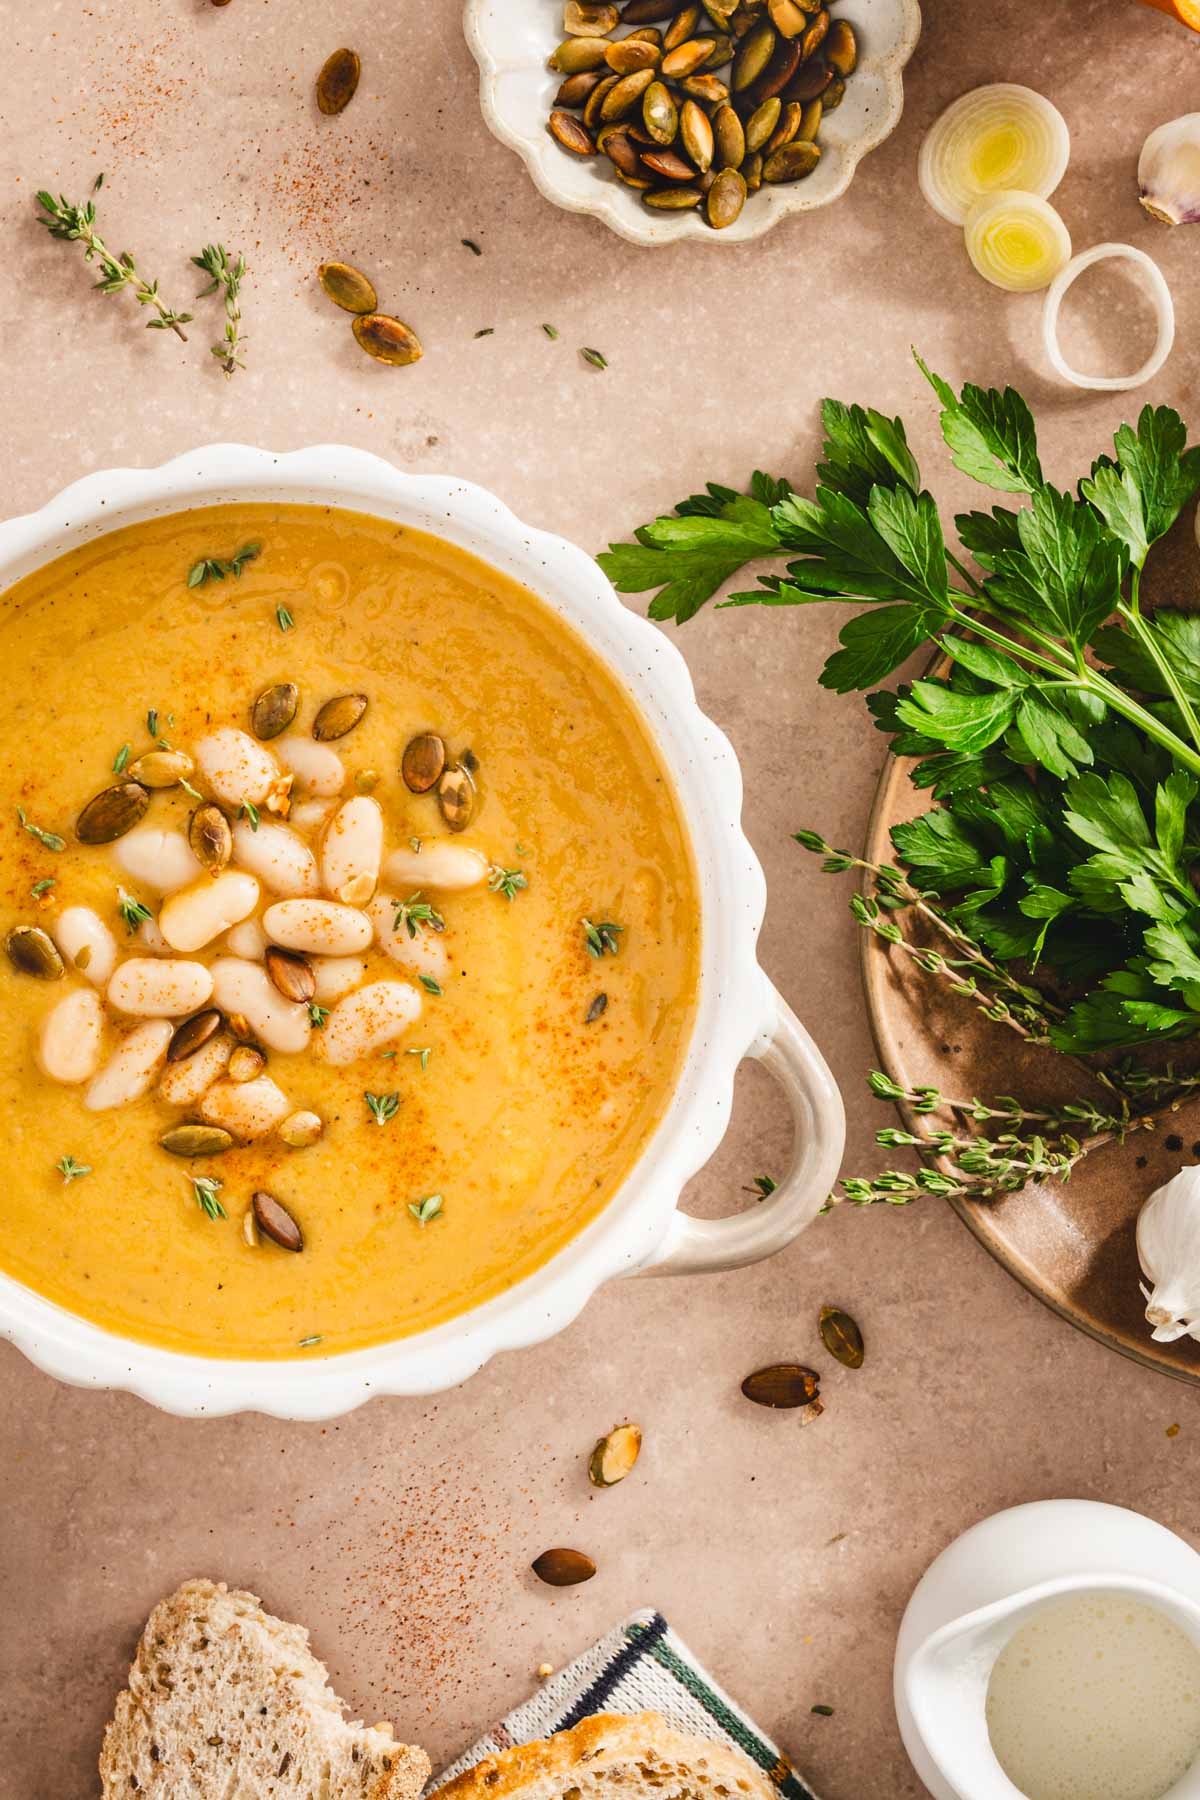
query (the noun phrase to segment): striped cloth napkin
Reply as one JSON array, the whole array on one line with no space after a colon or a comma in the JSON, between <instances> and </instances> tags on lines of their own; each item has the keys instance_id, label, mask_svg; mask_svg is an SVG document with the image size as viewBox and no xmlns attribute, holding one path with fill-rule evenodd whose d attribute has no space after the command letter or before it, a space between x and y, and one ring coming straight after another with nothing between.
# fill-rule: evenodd
<instances>
[{"instance_id":1,"label":"striped cloth napkin","mask_svg":"<svg viewBox=\"0 0 1200 1800\"><path fill-rule=\"evenodd\" d=\"M469 1769L485 1757L523 1743L551 1736L596 1713L658 1711L677 1729L722 1741L743 1751L772 1781L783 1800L817 1800L780 1750L713 1679L659 1613L647 1608L636 1612L555 1675L438 1776L432 1788Z\"/></svg>"}]
</instances>

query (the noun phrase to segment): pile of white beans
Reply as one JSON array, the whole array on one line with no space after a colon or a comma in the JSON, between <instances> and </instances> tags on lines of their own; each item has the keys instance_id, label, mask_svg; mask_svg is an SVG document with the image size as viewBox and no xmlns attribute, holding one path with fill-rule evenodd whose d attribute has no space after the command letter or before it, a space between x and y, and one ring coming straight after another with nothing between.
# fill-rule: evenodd
<instances>
[{"instance_id":1,"label":"pile of white beans","mask_svg":"<svg viewBox=\"0 0 1200 1800\"><path fill-rule=\"evenodd\" d=\"M433 839L385 852L384 812L369 794L342 799L347 777L341 757L328 744L291 734L267 746L236 727L217 729L194 747L197 774L213 798L233 813L260 806L292 777L288 820L241 816L234 825L231 864L217 874L204 871L182 830L140 826L106 847L125 878L162 899L158 916L142 923L124 955L107 923L88 905L67 906L48 927L68 969L85 980L52 1005L37 1034L37 1060L45 1076L83 1088L83 1105L94 1112L130 1104L156 1087L161 1098L246 1142L278 1129L286 1141L311 1142L321 1126L312 1113L299 1114L269 1074L238 1081L227 1073L236 1038L224 1027L181 1061L166 1060L178 1021L209 1006L217 1008L268 1050L294 1055L310 1049L324 1062L341 1066L396 1044L422 1014L421 976L440 984L448 969L447 948L437 934L396 925L397 907L418 889L423 895L469 889L487 880L490 861L479 848L459 839ZM316 1030L308 1003L287 998L272 982L264 959L271 945L306 956L315 977L315 1002L329 1014ZM368 980L364 954L374 945L411 978Z\"/></svg>"}]
</instances>

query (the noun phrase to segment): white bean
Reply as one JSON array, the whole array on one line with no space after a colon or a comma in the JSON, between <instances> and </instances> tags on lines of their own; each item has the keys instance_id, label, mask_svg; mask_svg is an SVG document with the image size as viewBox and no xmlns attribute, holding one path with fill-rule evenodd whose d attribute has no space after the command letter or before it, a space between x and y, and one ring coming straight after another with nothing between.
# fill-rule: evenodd
<instances>
[{"instance_id":1,"label":"white bean","mask_svg":"<svg viewBox=\"0 0 1200 1800\"><path fill-rule=\"evenodd\" d=\"M227 931L226 944L234 956L251 961L262 961L268 941L257 919L249 918Z\"/></svg>"},{"instance_id":2,"label":"white bean","mask_svg":"<svg viewBox=\"0 0 1200 1800\"><path fill-rule=\"evenodd\" d=\"M320 880L315 856L311 850L289 826L263 819L255 829L245 820L237 822L233 829L233 861L258 878L271 893L287 897L317 894L320 890Z\"/></svg>"},{"instance_id":3,"label":"white bean","mask_svg":"<svg viewBox=\"0 0 1200 1800\"><path fill-rule=\"evenodd\" d=\"M354 908L326 900L303 899L278 902L268 907L263 915L263 927L271 941L283 947L318 954L343 955L365 949L372 940L372 925L364 913Z\"/></svg>"},{"instance_id":4,"label":"white bean","mask_svg":"<svg viewBox=\"0 0 1200 1800\"><path fill-rule=\"evenodd\" d=\"M379 981L367 985L341 1000L333 1009L319 1039L320 1053L330 1064L345 1064L387 1046L403 1035L421 1013L422 1003L418 991L405 982Z\"/></svg>"},{"instance_id":5,"label":"white bean","mask_svg":"<svg viewBox=\"0 0 1200 1800\"><path fill-rule=\"evenodd\" d=\"M308 834L315 833L321 829L334 809L335 802L330 799L309 798L300 800L292 805L288 817L289 824L296 830Z\"/></svg>"},{"instance_id":6,"label":"white bean","mask_svg":"<svg viewBox=\"0 0 1200 1800\"><path fill-rule=\"evenodd\" d=\"M215 1003L228 1015L241 1014L264 1045L283 1054L302 1052L308 1045L312 1027L307 1004L285 1000L275 987L261 964L236 958L220 958L212 966Z\"/></svg>"},{"instance_id":7,"label":"white bean","mask_svg":"<svg viewBox=\"0 0 1200 1800\"><path fill-rule=\"evenodd\" d=\"M424 974L440 980L448 973L449 955L441 935L419 926L414 937L410 935L404 923L396 930L395 919L398 901L381 893L370 902L366 910L374 925L376 942L397 963L419 975Z\"/></svg>"},{"instance_id":8,"label":"white bean","mask_svg":"<svg viewBox=\"0 0 1200 1800\"><path fill-rule=\"evenodd\" d=\"M191 952L202 947L252 913L258 904L260 884L252 875L226 870L215 878L209 877L167 900L161 909L158 922L164 938L175 950Z\"/></svg>"},{"instance_id":9,"label":"white bean","mask_svg":"<svg viewBox=\"0 0 1200 1800\"><path fill-rule=\"evenodd\" d=\"M120 964L109 983L106 996L110 1006L123 1013L144 1018L178 1017L196 1010L210 999L213 989L212 974L203 963L185 960L132 956Z\"/></svg>"},{"instance_id":10,"label":"white bean","mask_svg":"<svg viewBox=\"0 0 1200 1800\"><path fill-rule=\"evenodd\" d=\"M450 891L467 889L476 886L486 878L490 865L487 857L480 851L463 843L440 839L425 839L419 852L407 846L393 851L384 863L384 877L390 886L401 889L409 887Z\"/></svg>"},{"instance_id":11,"label":"white bean","mask_svg":"<svg viewBox=\"0 0 1200 1800\"><path fill-rule=\"evenodd\" d=\"M262 1076L247 1082L238 1082L222 1079L212 1086L201 1100L199 1110L203 1119L232 1133L237 1139L250 1140L264 1135L291 1113L293 1104L269 1076Z\"/></svg>"},{"instance_id":12,"label":"white bean","mask_svg":"<svg viewBox=\"0 0 1200 1800\"><path fill-rule=\"evenodd\" d=\"M112 853L120 868L134 880L159 893L169 894L198 879L203 873L203 868L180 831L145 825L127 833L112 845Z\"/></svg>"},{"instance_id":13,"label":"white bean","mask_svg":"<svg viewBox=\"0 0 1200 1800\"><path fill-rule=\"evenodd\" d=\"M164 1058L174 1030L172 1023L166 1019L149 1019L136 1027L122 1041L117 1049L92 1080L83 1099L87 1110L100 1111L128 1104L138 1099L149 1089Z\"/></svg>"},{"instance_id":14,"label":"white bean","mask_svg":"<svg viewBox=\"0 0 1200 1800\"><path fill-rule=\"evenodd\" d=\"M105 1020L100 997L93 988L83 987L68 993L52 1007L43 1020L36 1047L36 1060L43 1073L55 1081L72 1084L91 1080L100 1064Z\"/></svg>"},{"instance_id":15,"label":"white bean","mask_svg":"<svg viewBox=\"0 0 1200 1800\"><path fill-rule=\"evenodd\" d=\"M206 1091L224 1073L232 1051L233 1041L229 1033L219 1032L208 1039L197 1051L177 1062L168 1063L159 1083L158 1092L162 1099L173 1106L188 1107L196 1105Z\"/></svg>"},{"instance_id":16,"label":"white bean","mask_svg":"<svg viewBox=\"0 0 1200 1800\"><path fill-rule=\"evenodd\" d=\"M68 965L75 968L97 987L105 987L117 960L117 945L112 933L97 913L91 907L76 905L65 909L51 930L55 943Z\"/></svg>"},{"instance_id":17,"label":"white bean","mask_svg":"<svg viewBox=\"0 0 1200 1800\"><path fill-rule=\"evenodd\" d=\"M216 799L232 807L247 802L260 803L279 776L279 766L273 753L248 734L234 727L224 727L202 739L195 745L195 757L200 772Z\"/></svg>"},{"instance_id":18,"label":"white bean","mask_svg":"<svg viewBox=\"0 0 1200 1800\"><path fill-rule=\"evenodd\" d=\"M346 779L344 766L339 755L327 745L299 735L287 735L275 741L275 751L284 768L293 774L298 785L309 794L318 797L331 797L341 793Z\"/></svg>"},{"instance_id":19,"label":"white bean","mask_svg":"<svg viewBox=\"0 0 1200 1800\"><path fill-rule=\"evenodd\" d=\"M316 984L315 997L317 1001L322 1002L338 1000L358 986L362 981L365 973L365 964L360 957L320 957L313 960L312 967Z\"/></svg>"},{"instance_id":20,"label":"white bean","mask_svg":"<svg viewBox=\"0 0 1200 1800\"><path fill-rule=\"evenodd\" d=\"M360 899L369 898L377 881L383 846L384 820L378 801L366 796L359 796L348 800L338 809L326 828L321 845L321 877L326 892L340 899L346 899L348 884L360 884L366 889Z\"/></svg>"}]
</instances>

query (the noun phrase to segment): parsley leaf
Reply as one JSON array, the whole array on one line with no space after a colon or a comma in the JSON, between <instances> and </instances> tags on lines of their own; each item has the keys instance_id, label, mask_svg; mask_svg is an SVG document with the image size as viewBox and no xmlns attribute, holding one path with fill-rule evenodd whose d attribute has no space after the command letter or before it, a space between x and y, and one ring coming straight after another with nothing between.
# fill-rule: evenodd
<instances>
[{"instance_id":1,"label":"parsley leaf","mask_svg":"<svg viewBox=\"0 0 1200 1800\"><path fill-rule=\"evenodd\" d=\"M919 355L914 359L942 402L941 428L955 467L976 480L1001 491L1032 494L1044 484L1037 450L1035 422L1025 401L1011 386L1002 392L966 384L958 401L949 385L929 369Z\"/></svg>"},{"instance_id":2,"label":"parsley leaf","mask_svg":"<svg viewBox=\"0 0 1200 1800\"><path fill-rule=\"evenodd\" d=\"M596 559L619 592L639 592L660 589L649 610L654 619L686 622L743 565L778 548L779 540L770 509L760 501L741 496L722 502L720 517L692 514L658 519L636 532L637 544L614 544Z\"/></svg>"}]
</instances>

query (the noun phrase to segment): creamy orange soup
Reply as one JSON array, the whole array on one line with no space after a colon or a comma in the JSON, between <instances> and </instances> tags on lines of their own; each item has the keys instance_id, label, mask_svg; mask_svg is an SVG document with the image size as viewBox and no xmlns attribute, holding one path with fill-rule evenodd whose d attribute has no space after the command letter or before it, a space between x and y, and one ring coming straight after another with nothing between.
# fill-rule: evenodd
<instances>
[{"instance_id":1,"label":"creamy orange soup","mask_svg":"<svg viewBox=\"0 0 1200 1800\"><path fill-rule=\"evenodd\" d=\"M25 578L3 598L0 654L11 699L0 726L4 1013L0 1073L9 1172L0 1209L0 1268L114 1333L216 1357L311 1358L429 1328L500 1292L545 1262L606 1205L663 1117L685 1053L698 985L699 913L690 846L668 778L628 698L580 639L527 590L448 543L377 519L332 509L254 505L197 510L117 531ZM299 688L294 720L273 737L288 695L255 712L259 695L290 683Z\"/></svg>"}]
</instances>

